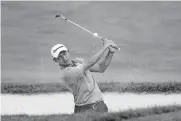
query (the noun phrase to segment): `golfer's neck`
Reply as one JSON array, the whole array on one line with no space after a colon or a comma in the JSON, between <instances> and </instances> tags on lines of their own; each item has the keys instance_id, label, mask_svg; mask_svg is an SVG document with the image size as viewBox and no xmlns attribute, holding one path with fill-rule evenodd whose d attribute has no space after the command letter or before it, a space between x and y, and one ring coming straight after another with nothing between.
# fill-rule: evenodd
<instances>
[{"instance_id":1,"label":"golfer's neck","mask_svg":"<svg viewBox=\"0 0 181 121\"><path fill-rule=\"evenodd\" d=\"M67 67L73 64L71 59L68 59L68 63L64 64L63 65L59 63L61 66L66 67Z\"/></svg>"}]
</instances>

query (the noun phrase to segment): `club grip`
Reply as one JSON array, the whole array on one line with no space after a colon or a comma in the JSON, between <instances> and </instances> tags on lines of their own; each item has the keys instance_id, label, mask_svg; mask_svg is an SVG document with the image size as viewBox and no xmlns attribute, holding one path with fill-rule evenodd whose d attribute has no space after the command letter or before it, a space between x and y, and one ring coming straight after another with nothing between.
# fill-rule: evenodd
<instances>
[{"instance_id":1,"label":"club grip","mask_svg":"<svg viewBox=\"0 0 181 121\"><path fill-rule=\"evenodd\" d=\"M110 46L112 47L119 51L120 51L120 48L117 46ZM99 37L98 35L98 38L102 40L103 42L105 38L103 37Z\"/></svg>"}]
</instances>

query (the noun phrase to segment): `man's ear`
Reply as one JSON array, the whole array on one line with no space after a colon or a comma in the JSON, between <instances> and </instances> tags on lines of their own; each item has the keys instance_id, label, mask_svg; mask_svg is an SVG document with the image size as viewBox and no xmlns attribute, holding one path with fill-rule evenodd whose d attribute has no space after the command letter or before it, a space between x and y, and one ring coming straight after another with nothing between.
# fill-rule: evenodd
<instances>
[{"instance_id":1,"label":"man's ear","mask_svg":"<svg viewBox=\"0 0 181 121\"><path fill-rule=\"evenodd\" d=\"M54 56L53 61L56 62L57 62L57 60Z\"/></svg>"}]
</instances>

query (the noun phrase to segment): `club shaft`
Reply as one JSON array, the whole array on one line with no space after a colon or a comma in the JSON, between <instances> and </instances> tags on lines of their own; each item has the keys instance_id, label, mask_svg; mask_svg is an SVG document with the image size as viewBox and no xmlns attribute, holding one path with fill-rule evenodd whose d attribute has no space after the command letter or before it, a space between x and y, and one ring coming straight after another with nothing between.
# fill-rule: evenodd
<instances>
[{"instance_id":1,"label":"club shaft","mask_svg":"<svg viewBox=\"0 0 181 121\"><path fill-rule=\"evenodd\" d=\"M60 16L60 17L74 25L86 31L94 36L94 34L94 33L87 29L79 25L68 19L61 15ZM102 40L104 39L98 35L96 36L94 37L96 37ZM120 50L120 48L116 47L117 50Z\"/></svg>"},{"instance_id":2,"label":"club shaft","mask_svg":"<svg viewBox=\"0 0 181 121\"><path fill-rule=\"evenodd\" d=\"M83 27L79 25L68 19L61 15L62 18L67 21L71 23L84 30L93 35L94 35L94 33L87 29L86 29ZM96 36L100 39L103 39L99 36Z\"/></svg>"}]
</instances>

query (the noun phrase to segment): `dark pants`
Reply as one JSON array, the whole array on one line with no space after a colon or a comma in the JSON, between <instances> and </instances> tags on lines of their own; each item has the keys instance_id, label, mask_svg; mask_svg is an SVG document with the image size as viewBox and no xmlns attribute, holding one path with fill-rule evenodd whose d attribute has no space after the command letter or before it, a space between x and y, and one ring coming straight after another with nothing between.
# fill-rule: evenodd
<instances>
[{"instance_id":1,"label":"dark pants","mask_svg":"<svg viewBox=\"0 0 181 121\"><path fill-rule=\"evenodd\" d=\"M81 106L76 106L75 104L74 113L77 113L88 112L86 111L91 112L108 112L108 108L106 104L105 105L104 101L101 101L94 103Z\"/></svg>"}]
</instances>

